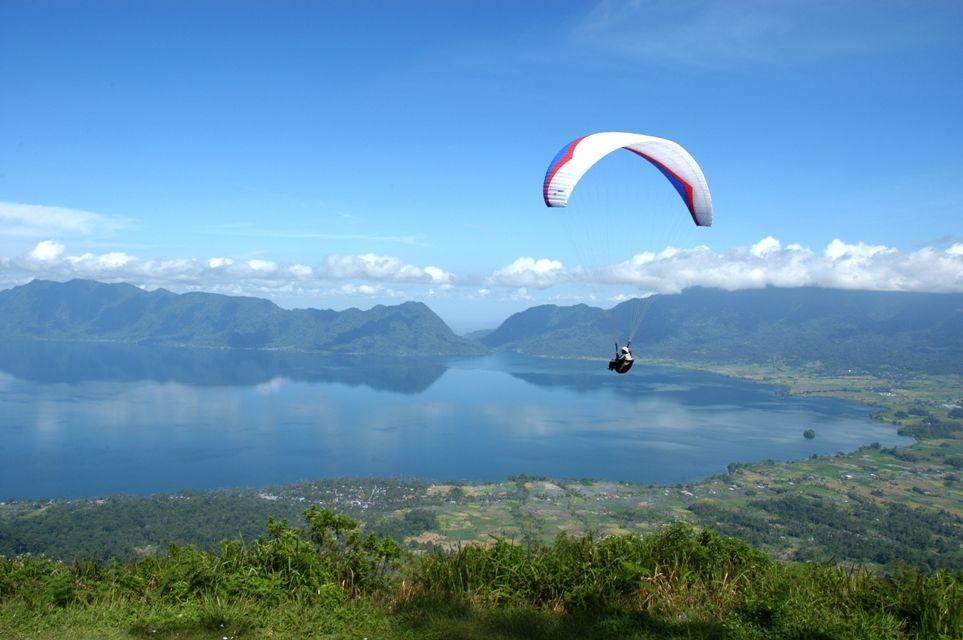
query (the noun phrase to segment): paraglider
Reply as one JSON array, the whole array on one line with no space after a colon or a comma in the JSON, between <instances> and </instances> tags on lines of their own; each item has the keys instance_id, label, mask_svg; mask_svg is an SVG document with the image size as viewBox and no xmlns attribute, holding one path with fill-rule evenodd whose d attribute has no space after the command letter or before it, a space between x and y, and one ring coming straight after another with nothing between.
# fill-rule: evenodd
<instances>
[{"instance_id":1,"label":"paraglider","mask_svg":"<svg viewBox=\"0 0 963 640\"><path fill-rule=\"evenodd\" d=\"M631 340L625 346L619 349L618 342L615 343L616 350L614 358L609 361L608 369L614 371L619 374L627 373L631 368L634 362L633 356L631 352Z\"/></svg>"},{"instance_id":2,"label":"paraglider","mask_svg":"<svg viewBox=\"0 0 963 640\"><path fill-rule=\"evenodd\" d=\"M551 162L545 175L543 186L543 200L548 207L567 207L575 187L586 173L603 158L620 149L630 151L656 167L674 187L683 201L693 221L699 227L709 227L712 223L712 200L704 173L693 157L679 144L670 140L641 134L621 132L602 132L578 138L564 146ZM638 319L629 332L627 344L620 350L616 339L616 356L609 363L609 369L621 374L627 372L634 362L631 350L631 341L641 319L641 314L637 314Z\"/></svg>"}]
</instances>

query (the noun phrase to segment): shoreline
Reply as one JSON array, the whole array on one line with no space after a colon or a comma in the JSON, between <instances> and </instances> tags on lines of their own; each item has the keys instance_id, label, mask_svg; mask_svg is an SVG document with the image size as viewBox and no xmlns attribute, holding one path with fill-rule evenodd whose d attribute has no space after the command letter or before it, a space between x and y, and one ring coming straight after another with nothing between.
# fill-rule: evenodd
<instances>
[{"instance_id":1,"label":"shoreline","mask_svg":"<svg viewBox=\"0 0 963 640\"><path fill-rule=\"evenodd\" d=\"M405 476L366 476L362 475L304 478L293 482L251 485L239 485L196 489L187 487L177 490L151 492L147 493L117 492L70 497L0 497L0 505L36 503L82 503L114 498L135 498L148 499L165 498L186 493L211 493L256 492L297 486L315 482L393 482L443 486L482 487L511 482L512 478L521 477L564 483L578 482L609 483L658 489L682 486L693 486L727 476L727 471L680 482L642 482L601 477L572 477L546 476L539 474L513 473L499 479L483 480ZM869 410L869 418L876 422L894 427L896 434L913 439L907 443L886 448L903 450L912 449L922 441L916 436L899 434L900 422L887 417L887 412L894 408L878 397L864 395L866 391L856 392L825 388L815 390L794 388L794 384L825 380L838 380L840 376L814 376L804 377L795 369L776 370L758 365L727 366L659 359L638 360L639 365L679 369L709 373L734 379L783 388L789 396L830 398L862 405ZM768 464L794 465L809 460L814 456L831 459L850 456L877 443L868 443L851 450L807 457L776 460L769 459L752 462L734 460L727 462L727 468L735 466L743 468ZM605 361L588 357L530 356L514 354L551 360ZM869 374L857 374L853 379L872 377L881 383L885 381ZM920 375L925 379L945 377ZM487 357L483 356L459 356L470 358ZM793 381L784 376L793 376ZM963 390L963 375L960 383Z\"/></svg>"}]
</instances>

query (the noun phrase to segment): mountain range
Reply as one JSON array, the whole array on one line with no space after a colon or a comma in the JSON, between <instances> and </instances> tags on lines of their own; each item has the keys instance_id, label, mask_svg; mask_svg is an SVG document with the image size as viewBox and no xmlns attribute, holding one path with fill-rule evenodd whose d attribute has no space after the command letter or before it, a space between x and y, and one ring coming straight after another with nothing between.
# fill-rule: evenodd
<instances>
[{"instance_id":1,"label":"mountain range","mask_svg":"<svg viewBox=\"0 0 963 640\"><path fill-rule=\"evenodd\" d=\"M496 329L459 337L426 305L416 302L358 310L283 309L264 299L196 292L177 294L161 289L147 291L128 284L106 284L88 280L61 282L37 280L0 292L0 341L22 339L314 352L330 354L375 354L379 356L467 356L503 350L538 356L606 358L613 350L613 340L624 340L640 317L632 348L638 357L718 364L778 363L840 371L963 373L963 294L880 292L807 288L771 288L736 291L694 288L677 295L657 295L644 300L629 300L607 310L581 304L572 306L540 305L512 315Z\"/></svg>"},{"instance_id":2,"label":"mountain range","mask_svg":"<svg viewBox=\"0 0 963 640\"><path fill-rule=\"evenodd\" d=\"M657 295L645 300L630 300L608 310L582 305L569 306L541 305L512 315L493 331L478 338L489 348L545 356L585 357L614 352L613 340L625 340L638 315L642 318L632 344L636 356L714 363L783 363L793 365L817 365L828 370L900 370L939 373L963 373L963 295L842 290L811 288L770 288L729 292L716 289L693 288L677 295Z\"/></svg>"},{"instance_id":3,"label":"mountain range","mask_svg":"<svg viewBox=\"0 0 963 640\"><path fill-rule=\"evenodd\" d=\"M111 342L201 347L291 350L343 354L371 354L397 356L473 355L487 351L479 343L457 336L429 307L417 301L392 306L379 305L365 311L353 308L342 311L307 309L286 310L265 299L196 292L178 294L162 289L147 291L129 284L108 284L87 280L60 282L35 280L27 284L0 292L0 338Z\"/></svg>"}]
</instances>

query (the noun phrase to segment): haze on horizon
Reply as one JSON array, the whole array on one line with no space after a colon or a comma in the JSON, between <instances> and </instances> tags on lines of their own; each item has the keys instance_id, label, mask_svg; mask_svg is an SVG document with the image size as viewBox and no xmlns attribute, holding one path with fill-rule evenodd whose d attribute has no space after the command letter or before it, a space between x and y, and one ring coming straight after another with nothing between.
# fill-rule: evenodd
<instances>
[{"instance_id":1,"label":"haze on horizon","mask_svg":"<svg viewBox=\"0 0 963 640\"><path fill-rule=\"evenodd\" d=\"M861 2L615 2L518 5L514 3L381 5L270 3L123 6L112 3L0 3L0 288L40 278L84 277L182 291L194 289L268 297L286 307L363 307L411 299L425 301L458 331L492 327L514 311L539 303L612 305L626 297L699 285L729 288L808 285L878 290L963 291L963 127L958 114L963 112L963 7L957 3ZM545 167L564 142L599 129L635 131L675 139L692 152L706 171L716 208L716 223L709 231L683 225L687 216L661 175L627 157L607 159L561 212L544 208L539 191ZM559 215L586 221L603 217L606 233L587 262Z\"/></svg>"}]
</instances>

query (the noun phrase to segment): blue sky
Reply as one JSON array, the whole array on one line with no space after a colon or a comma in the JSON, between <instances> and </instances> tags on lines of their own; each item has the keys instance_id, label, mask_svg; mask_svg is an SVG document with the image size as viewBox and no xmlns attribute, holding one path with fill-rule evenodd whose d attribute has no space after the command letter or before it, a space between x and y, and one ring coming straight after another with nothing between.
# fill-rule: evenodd
<instances>
[{"instance_id":1,"label":"blue sky","mask_svg":"<svg viewBox=\"0 0 963 640\"><path fill-rule=\"evenodd\" d=\"M887 289L963 291L963 5L954 2L734 2L224 3L0 3L0 282L5 286L38 277L85 276L181 290L198 289L267 296L286 306L346 307L424 299L459 331L492 326L513 311L541 302L611 304L627 296L700 284L727 287L812 284ZM579 186L567 211L547 210L540 199L544 169L561 145L586 132L621 129L672 138L684 145L704 167L713 195L716 222L709 231L689 226L684 208L662 175L629 154L607 158Z\"/></svg>"}]
</instances>

